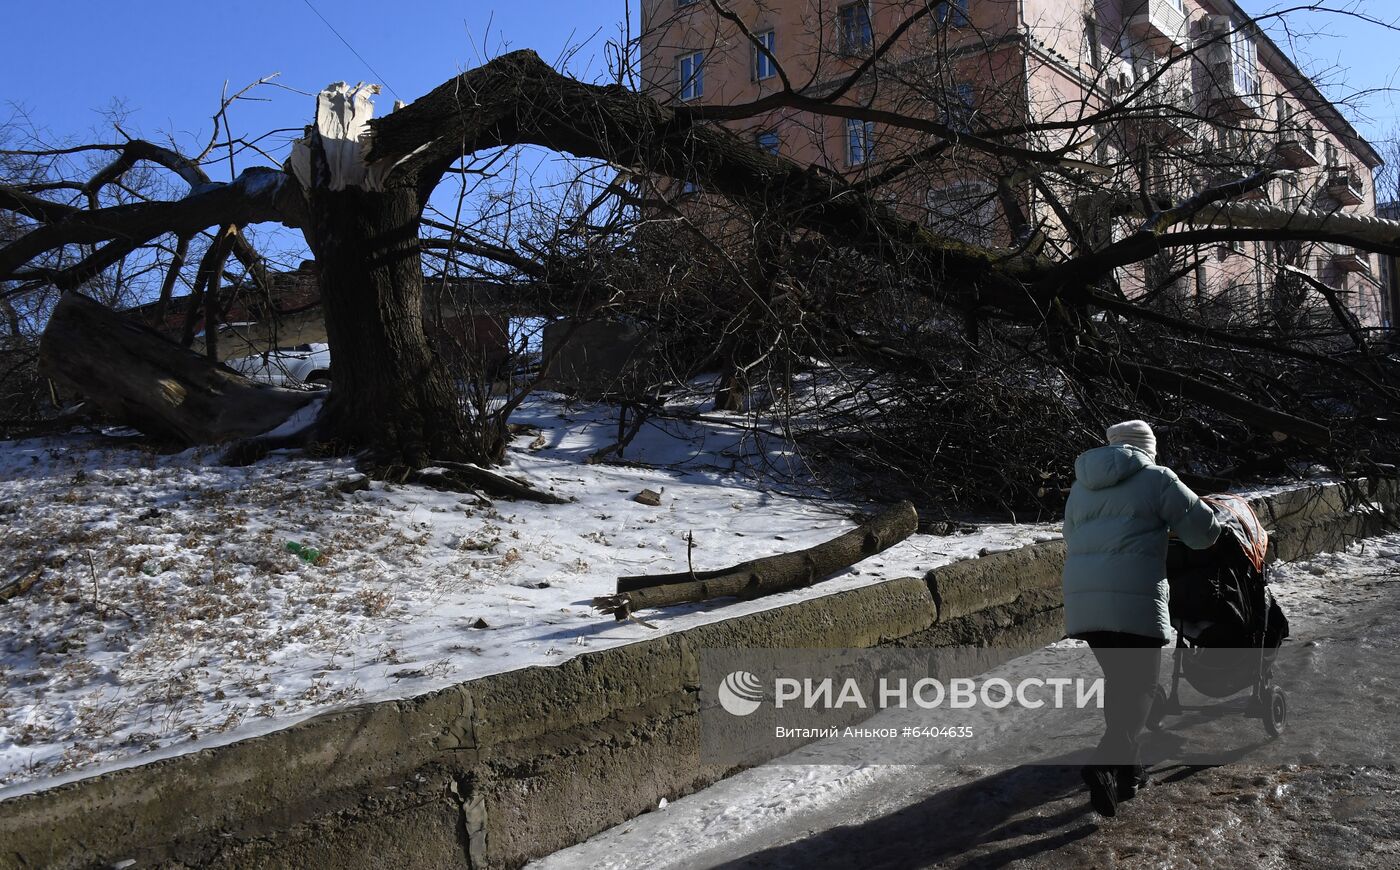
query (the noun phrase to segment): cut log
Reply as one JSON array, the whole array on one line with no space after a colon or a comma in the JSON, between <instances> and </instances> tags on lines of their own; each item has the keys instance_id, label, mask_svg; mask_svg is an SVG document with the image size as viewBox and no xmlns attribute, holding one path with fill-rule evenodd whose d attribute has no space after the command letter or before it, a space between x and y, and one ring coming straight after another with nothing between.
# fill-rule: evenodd
<instances>
[{"instance_id":1,"label":"cut log","mask_svg":"<svg viewBox=\"0 0 1400 870\"><path fill-rule=\"evenodd\" d=\"M67 292L55 308L40 342L40 373L75 390L112 418L149 436L189 445L217 443L259 435L276 427L319 394L261 385L172 342L153 330L79 293Z\"/></svg>"},{"instance_id":2,"label":"cut log","mask_svg":"<svg viewBox=\"0 0 1400 870\"><path fill-rule=\"evenodd\" d=\"M412 472L407 476L406 481L448 491L483 492L493 496L515 500L525 500L545 504L567 504L570 500L554 494L534 488L524 481L468 464L446 461L437 461L432 467Z\"/></svg>"},{"instance_id":3,"label":"cut log","mask_svg":"<svg viewBox=\"0 0 1400 870\"><path fill-rule=\"evenodd\" d=\"M664 575L644 575L619 578L617 595L594 598L594 607L623 621L636 610L728 597L751 598L809 586L826 579L836 572L886 549L910 536L918 526L918 515L912 503L903 500L854 529L828 541L806 549L752 560L729 568L696 573L686 572Z\"/></svg>"}]
</instances>

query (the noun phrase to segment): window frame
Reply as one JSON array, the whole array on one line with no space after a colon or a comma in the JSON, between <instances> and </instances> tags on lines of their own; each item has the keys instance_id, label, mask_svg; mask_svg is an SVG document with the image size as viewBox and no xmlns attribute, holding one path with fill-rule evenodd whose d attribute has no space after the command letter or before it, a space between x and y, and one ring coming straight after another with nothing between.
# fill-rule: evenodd
<instances>
[{"instance_id":1,"label":"window frame","mask_svg":"<svg viewBox=\"0 0 1400 870\"><path fill-rule=\"evenodd\" d=\"M940 231L952 237L974 244L985 244L988 238L999 229L1002 222L996 186L984 180L965 180L953 182L942 187L928 189L925 194L925 218L923 222L926 226L941 226Z\"/></svg>"},{"instance_id":2,"label":"window frame","mask_svg":"<svg viewBox=\"0 0 1400 870\"><path fill-rule=\"evenodd\" d=\"M686 102L695 100L704 96L704 78L703 73L705 61L703 51L695 51L678 56L677 61L678 83L679 81L678 96L681 101ZM688 76L685 69L690 63L690 71Z\"/></svg>"},{"instance_id":3,"label":"window frame","mask_svg":"<svg viewBox=\"0 0 1400 870\"><path fill-rule=\"evenodd\" d=\"M777 76L776 50L776 30L772 27L754 34L755 39L761 41L771 56L766 55L757 45L753 46L753 61L751 72L753 81L760 82L773 78Z\"/></svg>"},{"instance_id":4,"label":"window frame","mask_svg":"<svg viewBox=\"0 0 1400 870\"><path fill-rule=\"evenodd\" d=\"M1258 44L1248 32L1245 26L1236 23L1230 35L1231 74L1233 79L1234 91L1238 95L1262 100L1262 80L1259 72L1258 53Z\"/></svg>"},{"instance_id":5,"label":"window frame","mask_svg":"<svg viewBox=\"0 0 1400 870\"><path fill-rule=\"evenodd\" d=\"M874 122L856 118L847 118L845 127L846 139L847 164L852 167L868 165L872 161L875 151ZM856 159L858 150L860 159Z\"/></svg>"},{"instance_id":6,"label":"window frame","mask_svg":"<svg viewBox=\"0 0 1400 870\"><path fill-rule=\"evenodd\" d=\"M951 129L959 133L971 133L977 112L972 85L967 82L955 82L946 89L946 102L943 113L943 123Z\"/></svg>"},{"instance_id":7,"label":"window frame","mask_svg":"<svg viewBox=\"0 0 1400 870\"><path fill-rule=\"evenodd\" d=\"M1083 35L1085 40L1087 57L1091 70L1098 71L1103 67L1103 47L1100 41L1100 33L1097 19L1094 14L1083 15Z\"/></svg>"},{"instance_id":8,"label":"window frame","mask_svg":"<svg viewBox=\"0 0 1400 870\"><path fill-rule=\"evenodd\" d=\"M970 26L970 0L949 0L935 7L934 12L935 23L939 27L961 28Z\"/></svg>"},{"instance_id":9,"label":"window frame","mask_svg":"<svg viewBox=\"0 0 1400 870\"><path fill-rule=\"evenodd\" d=\"M837 7L838 53L844 56L855 56L870 51L873 47L874 38L870 3L866 0L855 0ZM857 26L863 24L860 35L862 39L858 44L851 39L856 34ZM862 12L861 21L854 18L857 10Z\"/></svg>"}]
</instances>

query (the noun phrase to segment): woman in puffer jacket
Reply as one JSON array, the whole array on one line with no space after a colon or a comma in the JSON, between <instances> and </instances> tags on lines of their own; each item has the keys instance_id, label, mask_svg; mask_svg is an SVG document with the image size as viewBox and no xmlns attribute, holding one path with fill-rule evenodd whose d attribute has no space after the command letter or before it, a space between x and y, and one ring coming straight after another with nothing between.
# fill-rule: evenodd
<instances>
[{"instance_id":1,"label":"woman in puffer jacket","mask_svg":"<svg viewBox=\"0 0 1400 870\"><path fill-rule=\"evenodd\" d=\"M1086 450L1075 462L1076 479L1066 505L1063 528L1067 557L1063 573L1064 610L1067 636L1088 641L1104 673L1105 733L1098 747L1095 764L1082 769L1094 810L1105 816L1115 815L1118 801L1130 798L1148 781L1138 761L1138 745L1157 687L1161 648L1171 635L1168 608L1169 593L1165 565L1169 530L1188 546L1202 550L1214 544L1221 530L1213 510L1166 468L1155 464L1156 439L1149 425L1139 419L1116 424L1107 430L1108 446Z\"/></svg>"}]
</instances>

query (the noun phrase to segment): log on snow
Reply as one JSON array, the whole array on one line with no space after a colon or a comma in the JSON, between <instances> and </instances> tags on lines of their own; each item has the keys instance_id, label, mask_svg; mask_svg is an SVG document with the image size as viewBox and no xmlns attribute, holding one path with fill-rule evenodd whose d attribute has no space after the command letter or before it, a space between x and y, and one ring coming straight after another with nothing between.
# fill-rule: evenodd
<instances>
[{"instance_id":1,"label":"log on snow","mask_svg":"<svg viewBox=\"0 0 1400 870\"><path fill-rule=\"evenodd\" d=\"M255 436L277 427L319 394L260 385L171 341L152 330L81 294L69 291L57 304L39 343L41 374L72 388L109 416L148 435L189 445L216 443Z\"/></svg>"},{"instance_id":2,"label":"log on snow","mask_svg":"<svg viewBox=\"0 0 1400 870\"><path fill-rule=\"evenodd\" d=\"M889 508L852 530L825 542L806 549L752 560L729 568L697 573L686 572L666 575L648 575L619 578L617 595L594 598L594 607L621 620L640 609L703 601L723 597L751 598L808 586L823 580L840 570L888 548L910 536L918 526L917 512L911 502L903 501Z\"/></svg>"},{"instance_id":3,"label":"log on snow","mask_svg":"<svg viewBox=\"0 0 1400 870\"><path fill-rule=\"evenodd\" d=\"M567 504L570 500L549 492L534 488L524 481L468 464L448 461L435 461L432 468L416 470L408 476L407 482L421 484L434 488L455 491L481 492L506 499L531 501L544 504Z\"/></svg>"}]
</instances>

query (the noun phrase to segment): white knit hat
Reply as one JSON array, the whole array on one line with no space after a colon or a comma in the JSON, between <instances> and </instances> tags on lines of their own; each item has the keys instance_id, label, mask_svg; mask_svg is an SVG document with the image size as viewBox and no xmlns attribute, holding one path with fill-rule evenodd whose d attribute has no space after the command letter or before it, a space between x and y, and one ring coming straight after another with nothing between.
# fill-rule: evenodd
<instances>
[{"instance_id":1,"label":"white knit hat","mask_svg":"<svg viewBox=\"0 0 1400 870\"><path fill-rule=\"evenodd\" d=\"M1149 424L1141 420L1130 420L1113 425L1107 429L1107 440L1110 445L1125 445L1138 448L1146 452L1150 457L1155 458L1156 454L1156 438Z\"/></svg>"}]
</instances>

